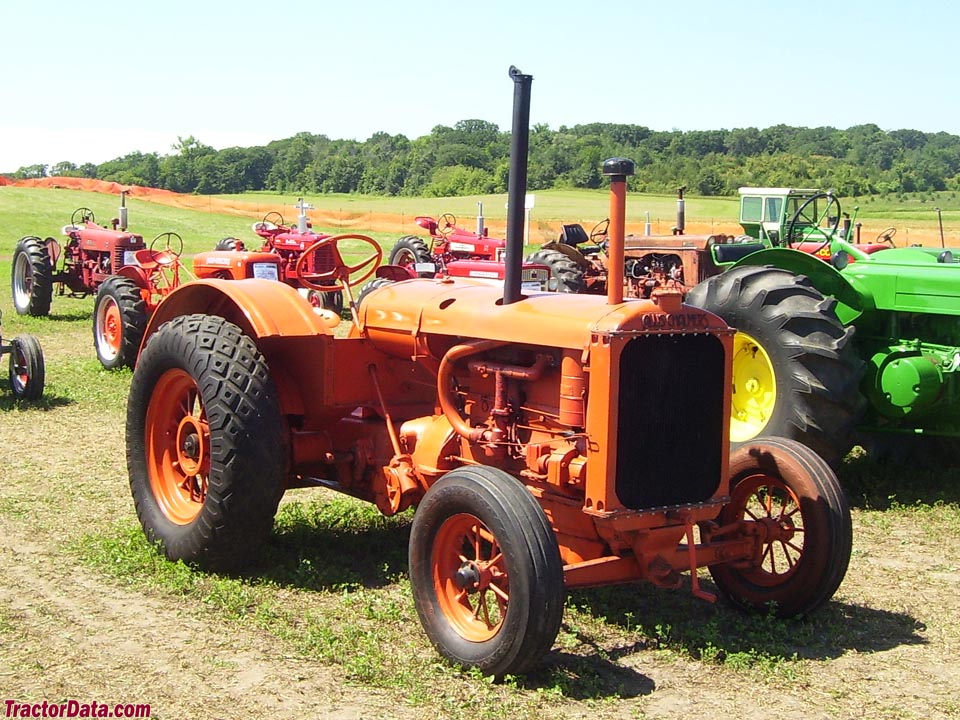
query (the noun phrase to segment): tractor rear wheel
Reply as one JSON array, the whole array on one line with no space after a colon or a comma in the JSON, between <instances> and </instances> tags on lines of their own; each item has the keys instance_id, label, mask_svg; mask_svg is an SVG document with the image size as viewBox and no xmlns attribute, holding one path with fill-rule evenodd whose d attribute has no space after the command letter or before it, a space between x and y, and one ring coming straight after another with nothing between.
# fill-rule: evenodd
<instances>
[{"instance_id":1,"label":"tractor rear wheel","mask_svg":"<svg viewBox=\"0 0 960 720\"><path fill-rule=\"evenodd\" d=\"M376 278L363 286L356 299L356 305L358 309L366 297L375 290L394 283L395 281L389 278Z\"/></svg>"},{"instance_id":2,"label":"tractor rear wheel","mask_svg":"<svg viewBox=\"0 0 960 720\"><path fill-rule=\"evenodd\" d=\"M526 257L525 262L547 265L551 271L551 279L549 285L551 291L566 293L580 293L586 290L583 271L575 262L561 252L550 250L540 250Z\"/></svg>"},{"instance_id":3,"label":"tractor rear wheel","mask_svg":"<svg viewBox=\"0 0 960 720\"><path fill-rule=\"evenodd\" d=\"M98 289L94 307L93 336L97 357L105 369L115 369L127 366L133 368L147 322L147 308L139 287L133 280L119 276L111 276L104 281Z\"/></svg>"},{"instance_id":4,"label":"tractor rear wheel","mask_svg":"<svg viewBox=\"0 0 960 720\"><path fill-rule=\"evenodd\" d=\"M738 331L734 340L731 440L735 445L765 434L795 439L811 448L836 468L853 445L853 428L866 404L858 389L864 365L852 345L853 329L843 327L835 313L836 300L824 297L806 277L773 267L746 266L732 269L698 284L687 296L686 302L717 314Z\"/></svg>"},{"instance_id":5,"label":"tractor rear wheel","mask_svg":"<svg viewBox=\"0 0 960 720\"><path fill-rule=\"evenodd\" d=\"M41 347L37 338L32 335L21 335L14 338L11 343L9 366L9 382L11 390L15 398L30 401L38 399L42 396L45 380L45 365Z\"/></svg>"},{"instance_id":6,"label":"tractor rear wheel","mask_svg":"<svg viewBox=\"0 0 960 720\"><path fill-rule=\"evenodd\" d=\"M13 302L17 313L22 315L45 316L49 314L53 291L53 267L46 247L39 237L28 236L22 238L17 244L14 252L12 268L12 288Z\"/></svg>"},{"instance_id":7,"label":"tractor rear wheel","mask_svg":"<svg viewBox=\"0 0 960 720\"><path fill-rule=\"evenodd\" d=\"M241 251L244 249L244 245L242 241L232 236L223 238L217 243L214 249L216 251Z\"/></svg>"},{"instance_id":8,"label":"tractor rear wheel","mask_svg":"<svg viewBox=\"0 0 960 720\"><path fill-rule=\"evenodd\" d=\"M426 243L418 237L410 235L400 238L395 244L389 256L389 264L404 267L410 272L412 277L434 277L437 271L417 271L414 266L419 263L426 263L435 266L435 262Z\"/></svg>"},{"instance_id":9,"label":"tractor rear wheel","mask_svg":"<svg viewBox=\"0 0 960 720\"><path fill-rule=\"evenodd\" d=\"M126 437L128 473L137 513L148 540L159 543L167 557L215 570L230 569L248 561L270 532L287 473L286 435L276 391L267 363L252 340L236 326L217 316L193 315L179 317L161 327L147 342L133 377L128 402Z\"/></svg>"},{"instance_id":10,"label":"tractor rear wheel","mask_svg":"<svg viewBox=\"0 0 960 720\"><path fill-rule=\"evenodd\" d=\"M409 547L410 578L419 617L429 639L448 661L498 677L510 673L520 673L532 668L551 647L559 630L564 604L563 569L556 538L542 509L524 485L503 471L486 466L468 466L448 472L427 491L414 516Z\"/></svg>"},{"instance_id":11,"label":"tractor rear wheel","mask_svg":"<svg viewBox=\"0 0 960 720\"><path fill-rule=\"evenodd\" d=\"M735 604L744 609L756 611L771 611L779 617L790 617L808 613L831 598L844 578L852 551L852 524L849 506L835 474L822 458L800 443L780 438L761 438L732 452L730 472L731 500L723 509L717 521L720 526L742 522L756 526L758 542L751 561L711 565L710 572L720 590Z\"/></svg>"}]
</instances>

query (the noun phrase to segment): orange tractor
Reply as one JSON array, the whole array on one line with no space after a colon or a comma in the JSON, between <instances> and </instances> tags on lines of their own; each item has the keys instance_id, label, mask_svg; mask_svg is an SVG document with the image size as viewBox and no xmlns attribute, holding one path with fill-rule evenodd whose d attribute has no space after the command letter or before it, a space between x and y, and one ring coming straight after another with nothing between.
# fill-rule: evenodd
<instances>
[{"instance_id":1,"label":"orange tractor","mask_svg":"<svg viewBox=\"0 0 960 720\"><path fill-rule=\"evenodd\" d=\"M605 297L522 291L522 236L531 77L512 68L514 105L506 280L500 288L463 278L413 278L376 288L357 309L349 337L337 337L294 289L282 283L202 281L186 284L163 300L149 323L129 395L126 435L130 488L143 530L170 557L215 570L244 564L270 532L280 497L290 488L324 486L370 501L388 516L415 505L409 548L409 570L416 608L427 636L446 660L496 676L528 671L550 650L562 621L565 588L642 581L676 589L688 570L693 593L714 600L695 572L707 566L719 591L738 607L785 616L807 613L831 598L845 575L853 542L849 509L832 469L815 453L791 440L761 437L729 453L732 330L714 314L683 304L677 292L624 301L621 280L614 278ZM315 243L330 250L336 265L327 278L310 277L316 289L338 288L352 299L351 286L379 260L380 246L364 236L334 236ZM623 267L625 192L633 162L614 158L603 165L611 184L611 272ZM370 256L349 266L340 253L347 238L371 248Z\"/></svg>"}]
</instances>

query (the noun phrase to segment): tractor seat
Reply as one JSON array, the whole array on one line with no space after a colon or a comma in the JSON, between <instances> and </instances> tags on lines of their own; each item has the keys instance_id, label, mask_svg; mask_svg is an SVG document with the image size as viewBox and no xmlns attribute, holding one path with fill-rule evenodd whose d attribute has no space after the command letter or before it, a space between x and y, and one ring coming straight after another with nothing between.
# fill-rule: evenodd
<instances>
[{"instance_id":1,"label":"tractor seat","mask_svg":"<svg viewBox=\"0 0 960 720\"><path fill-rule=\"evenodd\" d=\"M251 229L255 232L269 232L273 231L277 229L277 225L273 224L275 223L261 221L253 224Z\"/></svg>"},{"instance_id":2,"label":"tractor seat","mask_svg":"<svg viewBox=\"0 0 960 720\"><path fill-rule=\"evenodd\" d=\"M735 262L752 253L765 249L765 244L756 242L754 243L732 243L714 244L715 260L719 263Z\"/></svg>"},{"instance_id":3,"label":"tractor seat","mask_svg":"<svg viewBox=\"0 0 960 720\"><path fill-rule=\"evenodd\" d=\"M69 224L64 226L63 226L61 231L63 236L69 236L74 233L79 232L82 228L76 225Z\"/></svg>"},{"instance_id":4,"label":"tractor seat","mask_svg":"<svg viewBox=\"0 0 960 720\"><path fill-rule=\"evenodd\" d=\"M160 251L146 249L142 249L134 252L134 257L138 265L143 269L147 271L151 271L161 267L172 265L176 262L176 257L172 252L164 250Z\"/></svg>"},{"instance_id":5,"label":"tractor seat","mask_svg":"<svg viewBox=\"0 0 960 720\"><path fill-rule=\"evenodd\" d=\"M561 232L560 243L575 247L589 241L589 237L581 224L563 224Z\"/></svg>"}]
</instances>

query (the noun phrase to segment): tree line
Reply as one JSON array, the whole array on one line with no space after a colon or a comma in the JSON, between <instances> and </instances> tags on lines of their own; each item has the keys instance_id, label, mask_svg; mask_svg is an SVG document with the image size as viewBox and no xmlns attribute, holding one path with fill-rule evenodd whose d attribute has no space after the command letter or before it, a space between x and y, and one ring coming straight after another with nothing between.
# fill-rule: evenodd
<instances>
[{"instance_id":1,"label":"tree line","mask_svg":"<svg viewBox=\"0 0 960 720\"><path fill-rule=\"evenodd\" d=\"M886 132L872 123L843 129L780 126L700 131L655 131L641 125L593 123L553 129L540 123L531 128L527 186L532 190L556 188L599 188L601 162L611 156L629 157L637 162L637 174L629 187L640 192L669 193L684 185L692 193L708 196L733 195L741 185L831 188L846 197L960 190L960 136L903 129ZM434 127L430 134L413 139L380 131L364 141L336 139L304 132L262 146L216 150L193 137L179 138L169 155L135 152L99 165L64 163L21 167L13 177L77 176L167 189L181 193L222 194L261 190L295 193L353 193L436 197L507 192L510 135L491 122L474 119Z\"/></svg>"}]
</instances>

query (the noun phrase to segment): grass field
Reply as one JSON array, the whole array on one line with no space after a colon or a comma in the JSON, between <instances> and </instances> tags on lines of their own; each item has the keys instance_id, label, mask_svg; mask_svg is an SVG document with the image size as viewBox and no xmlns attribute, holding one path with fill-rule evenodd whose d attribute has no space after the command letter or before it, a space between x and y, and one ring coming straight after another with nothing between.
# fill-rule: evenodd
<instances>
[{"instance_id":1,"label":"grass field","mask_svg":"<svg viewBox=\"0 0 960 720\"><path fill-rule=\"evenodd\" d=\"M154 718L422 718L670 718L707 713L732 717L939 719L960 717L960 553L960 470L952 457L932 469L880 467L855 451L844 463L840 476L853 508L855 535L850 571L834 600L805 622L742 615L727 604L698 601L688 593L635 585L570 593L559 638L540 671L498 684L444 665L423 635L413 607L405 561L410 514L385 520L372 507L319 489L288 492L262 562L240 575L203 574L162 560L142 538L129 493L124 456L124 417L131 373L102 371L92 348L91 298L54 297L51 318L24 318L14 314L8 289L0 293L4 338L28 331L40 337L47 361L47 392L34 406L13 402L3 372L0 383L0 665L0 696L22 702L73 699L151 703ZM0 187L0 278L9 281L13 246L22 234L56 235L77 206L91 207L100 219L116 216L117 198L73 191ZM232 234L253 241L249 219L130 201L131 226L148 238L171 229L183 235L188 254L213 247L219 238ZM601 195L578 198L586 210Z\"/></svg>"}]
</instances>

